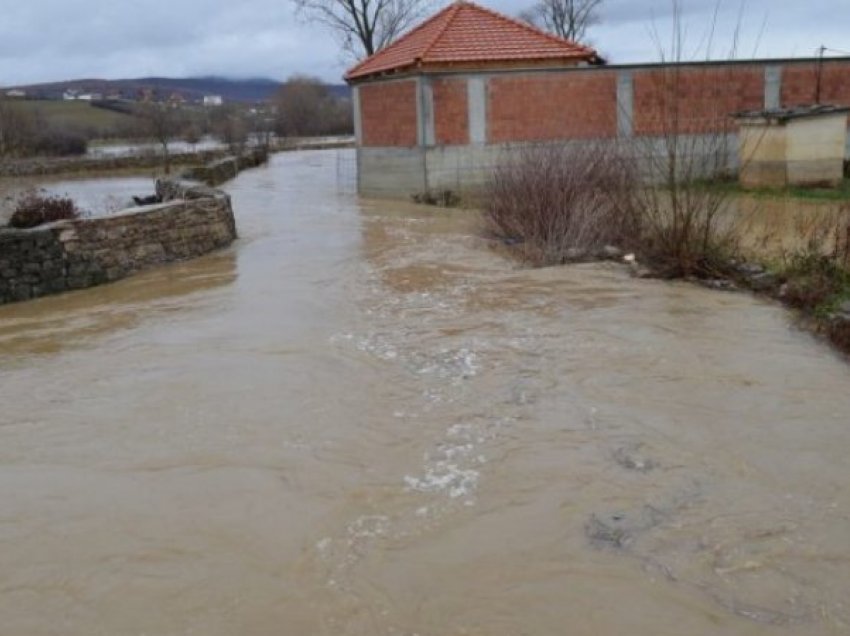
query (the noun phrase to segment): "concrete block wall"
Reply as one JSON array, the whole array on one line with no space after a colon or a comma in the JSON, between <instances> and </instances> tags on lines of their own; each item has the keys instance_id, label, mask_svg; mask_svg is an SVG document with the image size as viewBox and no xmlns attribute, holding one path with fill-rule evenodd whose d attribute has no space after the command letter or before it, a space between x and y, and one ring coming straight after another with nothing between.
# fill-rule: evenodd
<instances>
[{"instance_id":1,"label":"concrete block wall","mask_svg":"<svg viewBox=\"0 0 850 636\"><path fill-rule=\"evenodd\" d=\"M399 148L395 147L374 147L364 146L357 149L357 166L358 192L370 196L386 197L405 196L426 191L429 187L426 177L427 173L425 161L426 149L418 147Z\"/></svg>"},{"instance_id":2,"label":"concrete block wall","mask_svg":"<svg viewBox=\"0 0 850 636\"><path fill-rule=\"evenodd\" d=\"M230 244L236 237L236 229L229 197L224 193L208 189L200 189L191 195L197 198L181 198L163 204L128 209L109 217L61 221L29 229L0 229L0 304L40 297L48 294L89 287L123 278L135 272L165 263L195 257Z\"/></svg>"}]
</instances>

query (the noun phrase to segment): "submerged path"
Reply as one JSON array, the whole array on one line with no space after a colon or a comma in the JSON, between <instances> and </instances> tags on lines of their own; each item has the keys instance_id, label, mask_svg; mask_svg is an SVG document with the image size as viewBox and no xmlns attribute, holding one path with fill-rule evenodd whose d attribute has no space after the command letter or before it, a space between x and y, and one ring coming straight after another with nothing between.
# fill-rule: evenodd
<instances>
[{"instance_id":1,"label":"submerged path","mask_svg":"<svg viewBox=\"0 0 850 636\"><path fill-rule=\"evenodd\" d=\"M841 634L850 629L850 461L850 369L828 348L793 327L783 309L743 294L721 294L686 285L634 280L609 264L524 271L479 240L470 213L358 200L340 180L350 150L284 154L229 183L241 236L232 249L90 290L0 308L0 631L18 636L110 634L488 636L587 634Z\"/></svg>"}]
</instances>

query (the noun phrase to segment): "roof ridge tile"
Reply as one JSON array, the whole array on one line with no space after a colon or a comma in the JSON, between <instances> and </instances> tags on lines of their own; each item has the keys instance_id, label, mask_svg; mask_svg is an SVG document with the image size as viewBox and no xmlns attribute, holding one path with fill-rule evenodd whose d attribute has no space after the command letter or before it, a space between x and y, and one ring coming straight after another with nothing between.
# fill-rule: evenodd
<instances>
[{"instance_id":1,"label":"roof ridge tile","mask_svg":"<svg viewBox=\"0 0 850 636\"><path fill-rule=\"evenodd\" d=\"M446 31L458 13L460 8L465 4L464 0L458 0L447 7L449 10L449 14L441 28L439 28L430 41L424 48L418 59L424 59L427 54L430 50L442 36Z\"/></svg>"},{"instance_id":2,"label":"roof ridge tile","mask_svg":"<svg viewBox=\"0 0 850 636\"><path fill-rule=\"evenodd\" d=\"M515 61L532 62L559 61L567 63L571 60L592 59L596 54L593 49L545 32L535 27L468 0L456 0L403 35L391 44L355 65L344 75L347 81L394 71L403 71L415 66L423 67L432 64L493 64Z\"/></svg>"},{"instance_id":3,"label":"roof ridge tile","mask_svg":"<svg viewBox=\"0 0 850 636\"><path fill-rule=\"evenodd\" d=\"M459 3L465 4L474 7L495 17L516 26L521 27L537 35L543 36L561 45L567 44L576 49L585 51L595 53L593 49L580 44L574 41L566 39L546 31L534 25L517 18L512 17L482 5L477 4L471 0L458 0Z\"/></svg>"}]
</instances>

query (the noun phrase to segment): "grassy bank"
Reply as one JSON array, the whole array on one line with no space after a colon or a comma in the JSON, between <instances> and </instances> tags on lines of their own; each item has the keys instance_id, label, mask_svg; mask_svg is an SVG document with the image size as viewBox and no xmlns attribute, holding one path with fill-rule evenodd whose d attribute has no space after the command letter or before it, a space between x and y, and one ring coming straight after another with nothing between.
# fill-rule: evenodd
<instances>
[{"instance_id":1,"label":"grassy bank","mask_svg":"<svg viewBox=\"0 0 850 636\"><path fill-rule=\"evenodd\" d=\"M850 201L850 178L845 178L839 186L835 188L801 187L771 188L742 188L737 181L730 180L706 182L701 185L707 189L719 191L735 196L751 196L757 198L786 198L807 201L818 201L835 202Z\"/></svg>"},{"instance_id":2,"label":"grassy bank","mask_svg":"<svg viewBox=\"0 0 850 636\"><path fill-rule=\"evenodd\" d=\"M73 130L82 131L92 137L114 137L139 126L137 118L131 115L95 107L88 102L82 101L26 100L8 101L9 106L36 117L48 127L59 130Z\"/></svg>"}]
</instances>

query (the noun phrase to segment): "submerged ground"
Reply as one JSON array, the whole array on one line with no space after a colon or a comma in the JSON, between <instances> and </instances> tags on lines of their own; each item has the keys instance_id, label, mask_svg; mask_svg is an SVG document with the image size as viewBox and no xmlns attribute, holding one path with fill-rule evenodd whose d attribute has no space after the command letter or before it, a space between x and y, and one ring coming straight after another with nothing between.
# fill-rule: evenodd
<instances>
[{"instance_id":1,"label":"submerged ground","mask_svg":"<svg viewBox=\"0 0 850 636\"><path fill-rule=\"evenodd\" d=\"M728 634L840 634L850 629L850 462L850 367L826 346L795 328L784 309L744 294L722 294L684 284L634 280L614 264L522 270L482 242L468 213L358 200L351 191L344 151L278 154L269 166L244 173L229 185L242 238L228 251L90 290L0 308L0 610L5 634L393 635Z\"/></svg>"}]
</instances>

